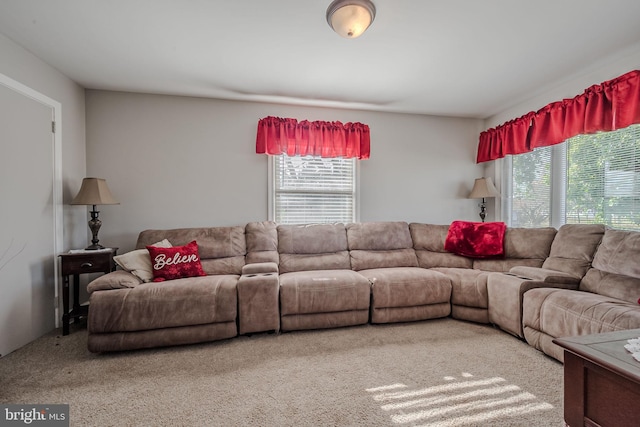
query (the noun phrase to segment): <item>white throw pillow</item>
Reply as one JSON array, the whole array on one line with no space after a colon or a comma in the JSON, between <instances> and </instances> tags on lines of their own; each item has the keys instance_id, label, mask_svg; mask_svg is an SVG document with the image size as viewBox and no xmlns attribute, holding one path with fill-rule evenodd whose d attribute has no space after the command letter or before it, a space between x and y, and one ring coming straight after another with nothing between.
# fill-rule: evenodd
<instances>
[{"instance_id":1,"label":"white throw pillow","mask_svg":"<svg viewBox=\"0 0 640 427\"><path fill-rule=\"evenodd\" d=\"M139 278L144 282L150 282L153 278L153 272L149 252L147 249L139 249L121 255L115 256L114 261L123 269L131 273ZM150 246L166 248L172 247L172 245L166 238L162 241L156 243Z\"/></svg>"}]
</instances>

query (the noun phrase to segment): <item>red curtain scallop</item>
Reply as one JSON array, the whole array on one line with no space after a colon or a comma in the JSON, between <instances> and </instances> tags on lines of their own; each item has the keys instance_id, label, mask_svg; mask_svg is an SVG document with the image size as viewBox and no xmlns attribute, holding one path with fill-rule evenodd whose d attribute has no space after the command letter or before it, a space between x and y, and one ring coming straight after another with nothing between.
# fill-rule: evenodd
<instances>
[{"instance_id":1,"label":"red curtain scallop","mask_svg":"<svg viewBox=\"0 0 640 427\"><path fill-rule=\"evenodd\" d=\"M285 154L289 156L316 156L328 158L338 157L368 159L370 155L370 133L369 128L366 124L358 123L349 123L318 121L311 122L306 120L301 121L291 118L282 118L270 116L259 120L257 128L256 147L256 153L274 155Z\"/></svg>"},{"instance_id":2,"label":"red curtain scallop","mask_svg":"<svg viewBox=\"0 0 640 427\"><path fill-rule=\"evenodd\" d=\"M529 152L536 148L558 144L573 136L620 129L640 123L640 70L634 70L614 79L590 87L578 96L549 104L536 112L532 112L481 133L479 139L477 163L498 159L510 154L520 154Z\"/></svg>"}]
</instances>

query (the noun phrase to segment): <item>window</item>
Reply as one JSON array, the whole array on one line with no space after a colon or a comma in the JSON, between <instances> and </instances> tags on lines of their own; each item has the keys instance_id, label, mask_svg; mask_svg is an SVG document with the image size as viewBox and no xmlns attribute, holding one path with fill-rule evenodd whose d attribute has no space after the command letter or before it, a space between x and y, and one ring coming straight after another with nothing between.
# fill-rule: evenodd
<instances>
[{"instance_id":1,"label":"window","mask_svg":"<svg viewBox=\"0 0 640 427\"><path fill-rule=\"evenodd\" d=\"M587 135L579 135L568 139L564 143L535 150L529 153L505 158L503 186L506 196L503 200L503 217L511 226L530 227L553 225L557 227L565 223L603 223L618 229L640 230L640 125L633 125L624 129Z\"/></svg>"},{"instance_id":2,"label":"window","mask_svg":"<svg viewBox=\"0 0 640 427\"><path fill-rule=\"evenodd\" d=\"M270 218L278 223L285 224L352 222L357 220L356 174L356 158L328 158L279 155L272 157L271 171L273 184L270 194Z\"/></svg>"},{"instance_id":3,"label":"window","mask_svg":"<svg viewBox=\"0 0 640 427\"><path fill-rule=\"evenodd\" d=\"M551 226L551 184L550 180L551 168L551 147L545 147L526 154L508 157L507 161L510 165L511 178L508 194L509 203L506 217L509 224L513 227L536 227Z\"/></svg>"}]
</instances>

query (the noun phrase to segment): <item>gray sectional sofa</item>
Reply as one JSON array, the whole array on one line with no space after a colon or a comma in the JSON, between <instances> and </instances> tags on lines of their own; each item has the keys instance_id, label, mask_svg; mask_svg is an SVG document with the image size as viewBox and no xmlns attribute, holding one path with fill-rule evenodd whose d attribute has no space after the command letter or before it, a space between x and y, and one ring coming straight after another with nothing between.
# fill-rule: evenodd
<instances>
[{"instance_id":1,"label":"gray sectional sofa","mask_svg":"<svg viewBox=\"0 0 640 427\"><path fill-rule=\"evenodd\" d=\"M221 340L244 334L425 320L450 316L457 319L495 325L560 361L563 353L552 341L556 337L640 328L640 233L606 229L601 225L566 225L560 228L507 228L504 238L504 257L488 259L463 257L444 250L448 226L400 222L372 222L344 224L278 225L269 221L248 223L244 226L141 231L135 248L139 249L167 238L176 247L196 239L203 268L207 275L160 282L144 282L129 271L119 270L100 277L89 284L90 304L88 323L88 349L94 353Z\"/></svg>"}]
</instances>

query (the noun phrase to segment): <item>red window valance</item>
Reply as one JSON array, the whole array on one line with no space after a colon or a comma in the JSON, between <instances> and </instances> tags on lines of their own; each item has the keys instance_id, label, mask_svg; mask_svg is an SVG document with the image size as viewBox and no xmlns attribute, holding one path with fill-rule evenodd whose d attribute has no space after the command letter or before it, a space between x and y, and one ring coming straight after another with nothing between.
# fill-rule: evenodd
<instances>
[{"instance_id":1,"label":"red window valance","mask_svg":"<svg viewBox=\"0 0 640 427\"><path fill-rule=\"evenodd\" d=\"M270 116L259 120L257 128L256 147L256 153L274 155L286 154L290 156L315 156L331 158L338 157L368 159L370 155L370 131L367 125L360 123L349 123L318 121L311 122L304 120L299 122L292 118L282 118Z\"/></svg>"},{"instance_id":2,"label":"red window valance","mask_svg":"<svg viewBox=\"0 0 640 427\"><path fill-rule=\"evenodd\" d=\"M509 154L520 154L529 152L536 148L558 144L571 137L581 134L588 134L600 131L610 131L623 128L640 123L640 70L634 70L612 80L592 86L576 97L552 103L535 112L531 112L519 118L507 122L502 125L480 133L477 159L478 163L497 159Z\"/></svg>"}]
</instances>

